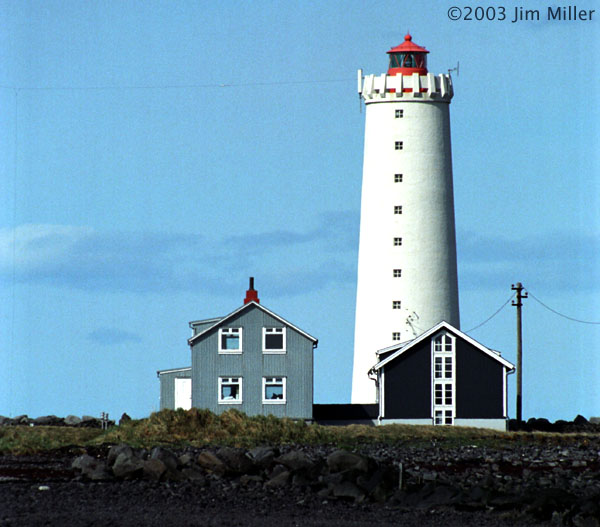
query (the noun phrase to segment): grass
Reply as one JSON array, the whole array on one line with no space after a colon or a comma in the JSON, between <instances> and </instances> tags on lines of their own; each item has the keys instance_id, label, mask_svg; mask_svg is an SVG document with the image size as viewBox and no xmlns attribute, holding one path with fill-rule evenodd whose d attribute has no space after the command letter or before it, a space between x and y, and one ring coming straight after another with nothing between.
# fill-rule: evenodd
<instances>
[{"instance_id":1,"label":"grass","mask_svg":"<svg viewBox=\"0 0 600 527\"><path fill-rule=\"evenodd\" d=\"M560 434L500 432L489 430L459 427L443 427L400 425L389 425L377 427L364 425L326 426L270 416L259 416L249 417L234 409L218 415L206 410L192 409L188 410L165 410L151 414L148 418L131 421L105 431L98 429L42 426L38 427L16 426L0 427L0 453L12 453L23 454L51 450L68 446L100 446L106 444L126 443L132 446L149 448L158 445L175 447L213 445L225 445L247 447L266 444L277 445L290 444L331 445L351 449L367 444L380 443L408 446L430 446L434 444L441 447L472 445L496 447L509 446L519 442L564 443L585 437Z\"/></svg>"}]
</instances>

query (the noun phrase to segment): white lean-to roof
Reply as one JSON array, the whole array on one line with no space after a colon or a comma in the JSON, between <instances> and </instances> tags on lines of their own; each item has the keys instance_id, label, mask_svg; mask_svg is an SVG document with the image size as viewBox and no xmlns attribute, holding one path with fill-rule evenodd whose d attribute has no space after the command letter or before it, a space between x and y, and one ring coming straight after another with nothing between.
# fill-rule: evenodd
<instances>
[{"instance_id":1,"label":"white lean-to roof","mask_svg":"<svg viewBox=\"0 0 600 527\"><path fill-rule=\"evenodd\" d=\"M178 368L162 370L158 370L157 373L158 376L165 374L183 372L190 371L192 367L185 367L181 368Z\"/></svg>"},{"instance_id":2,"label":"white lean-to roof","mask_svg":"<svg viewBox=\"0 0 600 527\"><path fill-rule=\"evenodd\" d=\"M254 301L252 301L243 305L225 317L216 319L216 322L192 337L188 340L188 344L191 345L203 335L217 327L223 325L230 319L244 310L249 308L250 306L254 306L262 310L262 311L275 318L285 325L293 329L308 339L313 341L315 348L318 340L283 318L268 309L262 305ZM211 319L207 319L209 322Z\"/></svg>"},{"instance_id":3,"label":"white lean-to roof","mask_svg":"<svg viewBox=\"0 0 600 527\"><path fill-rule=\"evenodd\" d=\"M514 370L515 366L505 359L501 357L499 352L489 349L445 321L443 321L438 324L408 343L400 343L377 351L378 355L389 352L393 353L373 366L372 370L377 370L428 338L444 329L458 336L472 345L493 359L500 363L509 370Z\"/></svg>"}]
</instances>

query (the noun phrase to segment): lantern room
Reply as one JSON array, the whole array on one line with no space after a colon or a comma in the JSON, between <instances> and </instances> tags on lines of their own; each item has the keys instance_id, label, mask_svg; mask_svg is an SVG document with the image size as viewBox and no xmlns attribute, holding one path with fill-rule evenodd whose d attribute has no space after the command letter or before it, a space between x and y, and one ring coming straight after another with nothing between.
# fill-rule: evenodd
<instances>
[{"instance_id":1,"label":"lantern room","mask_svg":"<svg viewBox=\"0 0 600 527\"><path fill-rule=\"evenodd\" d=\"M388 75L411 75L414 73L421 75L427 75L427 54L430 52L424 48L413 43L411 34L407 34L404 38L404 42L388 51L390 59L389 64Z\"/></svg>"}]
</instances>

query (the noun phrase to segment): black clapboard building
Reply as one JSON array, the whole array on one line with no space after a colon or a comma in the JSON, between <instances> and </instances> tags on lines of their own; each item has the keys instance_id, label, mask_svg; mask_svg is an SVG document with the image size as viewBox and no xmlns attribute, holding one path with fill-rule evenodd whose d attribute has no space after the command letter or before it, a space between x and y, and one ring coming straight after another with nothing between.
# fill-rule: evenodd
<instances>
[{"instance_id":1,"label":"black clapboard building","mask_svg":"<svg viewBox=\"0 0 600 527\"><path fill-rule=\"evenodd\" d=\"M381 424L390 423L421 424L471 426L505 430L507 426L507 375L514 371L514 365L502 357L499 352L489 349L446 322L441 322L412 341L397 344L377 352L379 361L370 372L377 384L379 411L378 420Z\"/></svg>"}]
</instances>

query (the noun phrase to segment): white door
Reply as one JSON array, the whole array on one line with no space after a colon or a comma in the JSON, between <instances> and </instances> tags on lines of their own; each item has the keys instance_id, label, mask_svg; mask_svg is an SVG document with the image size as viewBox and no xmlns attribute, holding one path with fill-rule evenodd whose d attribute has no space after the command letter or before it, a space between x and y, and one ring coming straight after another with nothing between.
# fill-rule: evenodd
<instances>
[{"instance_id":1,"label":"white door","mask_svg":"<svg viewBox=\"0 0 600 527\"><path fill-rule=\"evenodd\" d=\"M174 395L175 409L181 408L185 410L191 409L192 385L191 378L175 378Z\"/></svg>"}]
</instances>

